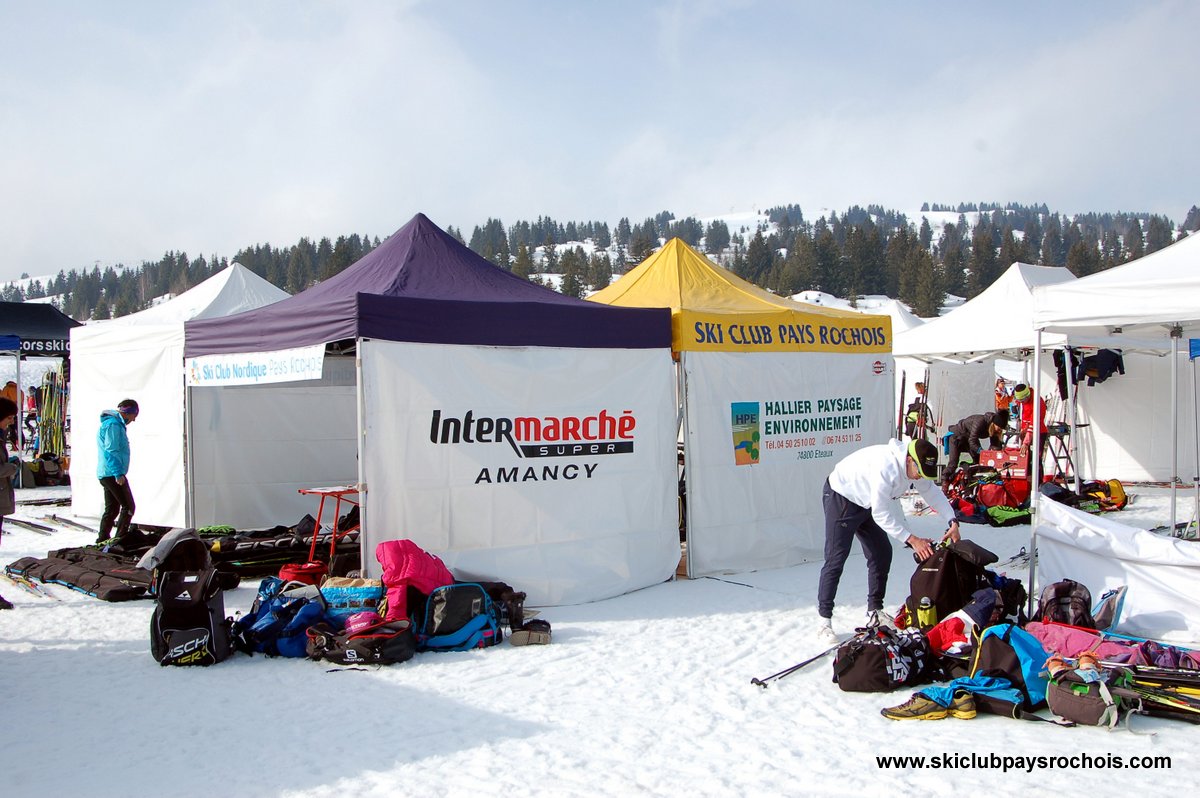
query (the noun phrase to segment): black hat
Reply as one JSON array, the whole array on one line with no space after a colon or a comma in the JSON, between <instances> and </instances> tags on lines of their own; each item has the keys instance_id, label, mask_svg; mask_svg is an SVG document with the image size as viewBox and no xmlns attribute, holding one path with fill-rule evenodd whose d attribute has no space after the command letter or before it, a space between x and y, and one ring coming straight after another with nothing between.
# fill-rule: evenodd
<instances>
[{"instance_id":1,"label":"black hat","mask_svg":"<svg viewBox=\"0 0 1200 798\"><path fill-rule=\"evenodd\" d=\"M1009 410L1003 408L994 412L992 423L1001 428L1007 428L1010 418Z\"/></svg>"},{"instance_id":2,"label":"black hat","mask_svg":"<svg viewBox=\"0 0 1200 798\"><path fill-rule=\"evenodd\" d=\"M923 439L913 439L908 446L908 453L917 463L922 476L926 479L935 480L938 474L938 455L936 447L931 443Z\"/></svg>"}]
</instances>

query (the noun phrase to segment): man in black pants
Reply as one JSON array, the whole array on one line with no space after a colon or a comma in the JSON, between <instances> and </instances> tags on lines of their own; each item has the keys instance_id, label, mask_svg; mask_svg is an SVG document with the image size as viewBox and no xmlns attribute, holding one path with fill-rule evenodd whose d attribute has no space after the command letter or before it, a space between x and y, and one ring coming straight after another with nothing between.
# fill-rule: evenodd
<instances>
[{"instance_id":1,"label":"man in black pants","mask_svg":"<svg viewBox=\"0 0 1200 798\"><path fill-rule=\"evenodd\" d=\"M931 556L933 541L908 533L897 500L912 486L935 512L949 520L949 528L943 539L956 542L960 539L959 526L949 502L933 482L938 470L938 452L930 442L918 438L907 443L896 441L862 448L843 458L834 468L823 489L823 504L825 516L825 551L818 589L818 640L831 647L839 642L831 621L838 586L853 540L858 537L867 561L868 577L867 609L868 625L892 625L893 619L882 609L892 557L892 539L911 547L921 562Z\"/></svg>"},{"instance_id":2,"label":"man in black pants","mask_svg":"<svg viewBox=\"0 0 1200 798\"><path fill-rule=\"evenodd\" d=\"M99 429L97 435L98 454L97 473L105 498L105 507L100 522L98 542L107 542L116 521L116 540L123 546L131 542L128 535L131 520L135 510L135 502L127 476L130 462L130 451L126 427L136 419L139 413L139 406L134 399L126 399L121 401L116 410L106 410L101 413Z\"/></svg>"},{"instance_id":3,"label":"man in black pants","mask_svg":"<svg viewBox=\"0 0 1200 798\"><path fill-rule=\"evenodd\" d=\"M979 440L988 439L992 449L1003 449L1005 435L1009 421L1009 411L1003 409L969 416L948 428L951 434L948 451L949 458L942 475L943 491L947 489L959 467L959 462L963 453L968 453L972 464L978 463L982 447Z\"/></svg>"}]
</instances>

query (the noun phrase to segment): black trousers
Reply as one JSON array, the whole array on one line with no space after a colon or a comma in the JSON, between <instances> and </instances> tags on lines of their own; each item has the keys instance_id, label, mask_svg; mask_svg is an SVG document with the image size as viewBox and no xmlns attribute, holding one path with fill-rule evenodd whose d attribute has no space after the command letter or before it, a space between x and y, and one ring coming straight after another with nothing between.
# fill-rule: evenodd
<instances>
[{"instance_id":1,"label":"black trousers","mask_svg":"<svg viewBox=\"0 0 1200 798\"><path fill-rule=\"evenodd\" d=\"M943 485L949 484L954 474L958 469L961 455L967 454L972 464L976 464L978 460L977 456L970 449L970 439L964 436L952 435L949 440L948 451L948 461L943 471L942 480Z\"/></svg>"},{"instance_id":2,"label":"black trousers","mask_svg":"<svg viewBox=\"0 0 1200 798\"><path fill-rule=\"evenodd\" d=\"M105 507L100 520L99 537L101 541L109 539L113 528L114 520L116 523L116 537L120 538L126 534L136 507L127 476L123 484L118 484L115 477L103 477L99 481L104 491Z\"/></svg>"},{"instance_id":3,"label":"black trousers","mask_svg":"<svg viewBox=\"0 0 1200 798\"><path fill-rule=\"evenodd\" d=\"M854 539L858 539L867 561L868 575L867 611L882 609L893 552L891 543L887 535L875 521L870 510L853 503L832 489L827 478L824 485L822 498L825 517L825 537L824 560L818 586L818 614L823 618L831 618L839 582Z\"/></svg>"}]
</instances>

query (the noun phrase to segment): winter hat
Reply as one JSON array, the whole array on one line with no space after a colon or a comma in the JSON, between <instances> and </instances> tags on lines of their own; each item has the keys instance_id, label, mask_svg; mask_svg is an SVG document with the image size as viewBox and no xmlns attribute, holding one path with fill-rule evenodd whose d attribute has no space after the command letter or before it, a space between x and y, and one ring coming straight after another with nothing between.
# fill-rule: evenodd
<instances>
[{"instance_id":1,"label":"winter hat","mask_svg":"<svg viewBox=\"0 0 1200 798\"><path fill-rule=\"evenodd\" d=\"M345 627L345 632L350 635L357 634L373 626L383 623L383 619L375 611L365 611L350 615L346 620Z\"/></svg>"},{"instance_id":2,"label":"winter hat","mask_svg":"<svg viewBox=\"0 0 1200 798\"><path fill-rule=\"evenodd\" d=\"M1010 418L1010 412L1006 409L1000 409L994 413L992 423L1001 428L1007 428Z\"/></svg>"},{"instance_id":3,"label":"winter hat","mask_svg":"<svg viewBox=\"0 0 1200 798\"><path fill-rule=\"evenodd\" d=\"M1023 402L1027 400L1031 397L1031 390L1027 384L1019 384L1015 386L1013 395L1014 399L1019 402Z\"/></svg>"},{"instance_id":4,"label":"winter hat","mask_svg":"<svg viewBox=\"0 0 1200 798\"><path fill-rule=\"evenodd\" d=\"M908 453L918 464L921 475L927 479L933 480L937 478L938 470L938 455L937 450L932 443L923 439L913 439L908 446Z\"/></svg>"}]
</instances>

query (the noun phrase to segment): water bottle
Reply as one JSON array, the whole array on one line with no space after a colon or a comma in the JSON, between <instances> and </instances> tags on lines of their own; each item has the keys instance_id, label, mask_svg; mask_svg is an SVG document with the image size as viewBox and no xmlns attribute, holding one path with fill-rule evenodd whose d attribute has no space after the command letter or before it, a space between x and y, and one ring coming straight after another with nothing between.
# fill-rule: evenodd
<instances>
[{"instance_id":1,"label":"water bottle","mask_svg":"<svg viewBox=\"0 0 1200 798\"><path fill-rule=\"evenodd\" d=\"M937 615L936 610L933 606L930 598L926 596L921 598L918 605L917 614L918 625L923 629L929 629L936 625L937 621Z\"/></svg>"}]
</instances>

